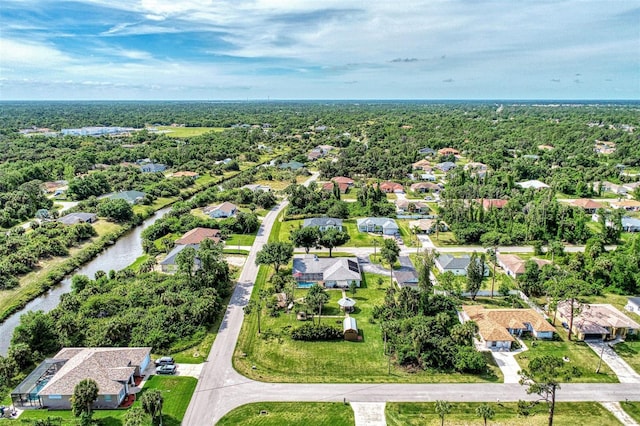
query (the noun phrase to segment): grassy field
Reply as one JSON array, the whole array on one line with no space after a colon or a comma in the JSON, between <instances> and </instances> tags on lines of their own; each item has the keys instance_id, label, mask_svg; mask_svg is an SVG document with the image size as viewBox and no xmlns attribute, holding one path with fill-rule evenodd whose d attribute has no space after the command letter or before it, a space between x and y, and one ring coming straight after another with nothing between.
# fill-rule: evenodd
<instances>
[{"instance_id":1,"label":"grassy field","mask_svg":"<svg viewBox=\"0 0 640 426\"><path fill-rule=\"evenodd\" d=\"M374 245L373 241L378 240L381 246L382 237L371 234L360 232L358 231L356 221L355 219L348 219L343 221L343 229L350 234L350 241L340 247L371 247ZM291 232L299 228L302 224L304 220L289 220L281 223L277 233L278 239L275 241L289 241L289 239Z\"/></svg>"},{"instance_id":2,"label":"grassy field","mask_svg":"<svg viewBox=\"0 0 640 426\"><path fill-rule=\"evenodd\" d=\"M516 355L516 359L522 368L527 368L530 359L545 355L551 355L559 357L568 357L570 364L579 367L583 375L571 379L572 382L585 383L603 382L608 383L618 383L617 377L605 363L601 364L600 373L596 374L595 370L599 360L599 355L592 350L583 342L567 342L566 333L562 327L556 327L558 334L562 340L560 341L545 341L541 340L533 341L527 338L523 339L529 350Z\"/></svg>"},{"instance_id":3,"label":"grassy field","mask_svg":"<svg viewBox=\"0 0 640 426\"><path fill-rule=\"evenodd\" d=\"M355 422L353 411L350 406L342 403L284 403L264 402L244 405L235 409L222 418L217 424L219 426L234 425L253 426L307 425L330 426L353 426Z\"/></svg>"},{"instance_id":4,"label":"grassy field","mask_svg":"<svg viewBox=\"0 0 640 426\"><path fill-rule=\"evenodd\" d=\"M638 422L640 422L640 402L622 402L620 403L623 409L633 418Z\"/></svg>"},{"instance_id":5,"label":"grassy field","mask_svg":"<svg viewBox=\"0 0 640 426\"><path fill-rule=\"evenodd\" d=\"M157 389L161 391L164 399L163 408L163 424L167 426L179 426L187 408L197 383L197 379L190 377L158 376L152 376L146 383L142 391L143 394L147 389ZM79 423L70 411L27 410L19 418L28 420L45 419L48 417L61 417L63 425L74 425ZM123 409L119 410L98 410L94 412L94 420L100 420L103 426L120 426L124 425L124 416L128 410ZM139 398L134 404L133 407L140 406ZM3 422L11 422L0 420L0 424Z\"/></svg>"},{"instance_id":6,"label":"grassy field","mask_svg":"<svg viewBox=\"0 0 640 426\"><path fill-rule=\"evenodd\" d=\"M429 236L435 247L441 247L451 245L459 245L453 233L454 232L438 232L437 238L435 233Z\"/></svg>"},{"instance_id":7,"label":"grassy field","mask_svg":"<svg viewBox=\"0 0 640 426\"><path fill-rule=\"evenodd\" d=\"M227 240L225 240L225 247L229 248L233 248L235 246L249 246L253 245L257 234L231 234Z\"/></svg>"},{"instance_id":8,"label":"grassy field","mask_svg":"<svg viewBox=\"0 0 640 426\"><path fill-rule=\"evenodd\" d=\"M556 404L556 412L554 416L554 424L571 426L575 425L588 426L615 425L621 424L613 415L597 402L564 403L560 402ZM386 418L388 426L441 425L441 419L435 412L435 402L427 403L386 403ZM522 426L547 425L548 419L548 413L545 405L540 404L534 410L534 414L528 417L521 417L517 415L517 403L504 403L500 404L490 403L496 415L488 423L492 425L513 426ZM482 425L484 420L474 412L481 403L452 403L451 413L445 416L445 425L469 425L473 424Z\"/></svg>"},{"instance_id":9,"label":"grassy field","mask_svg":"<svg viewBox=\"0 0 640 426\"><path fill-rule=\"evenodd\" d=\"M628 341L620 343L613 346L615 352L619 355L638 373L640 373L640 341Z\"/></svg>"},{"instance_id":10,"label":"grassy field","mask_svg":"<svg viewBox=\"0 0 640 426\"><path fill-rule=\"evenodd\" d=\"M421 247L422 243L418 239L417 237L410 228L409 224L409 220L396 220L399 227L400 233L403 239L404 244L408 247Z\"/></svg>"},{"instance_id":11,"label":"grassy field","mask_svg":"<svg viewBox=\"0 0 640 426\"><path fill-rule=\"evenodd\" d=\"M224 128L214 127L182 127L162 126L158 126L157 129L160 132L166 133L172 137L183 138L197 136L210 132L221 132L225 130Z\"/></svg>"},{"instance_id":12,"label":"grassy field","mask_svg":"<svg viewBox=\"0 0 640 426\"><path fill-rule=\"evenodd\" d=\"M234 356L234 366L240 373L257 380L269 382L334 382L338 383L361 382L502 382L502 376L497 367L491 367L492 374L484 377L457 373L448 374L435 372L409 372L392 364L390 374L388 360L383 353L383 341L379 324L370 322L373 306L382 303L388 283L377 287L377 274L365 274L363 286L352 296L357 302L354 314L363 340L359 342L336 341L328 342L304 342L291 340L288 331L303 324L295 319L297 310L307 310L302 304L295 307L290 314L282 313L275 318L263 313L261 320L262 334L257 334L257 314L245 318ZM342 295L339 290L329 290L330 300L323 310L322 323L341 326L343 316L336 302ZM264 285L270 269L261 266L254 290L254 297ZM294 299L300 300L307 291L297 288Z\"/></svg>"}]
</instances>

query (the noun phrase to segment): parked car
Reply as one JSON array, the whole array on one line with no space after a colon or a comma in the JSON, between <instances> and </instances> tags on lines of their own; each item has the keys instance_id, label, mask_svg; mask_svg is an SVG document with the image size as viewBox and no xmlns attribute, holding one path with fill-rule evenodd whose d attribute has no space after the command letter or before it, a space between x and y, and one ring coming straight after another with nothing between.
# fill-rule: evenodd
<instances>
[{"instance_id":1,"label":"parked car","mask_svg":"<svg viewBox=\"0 0 640 426\"><path fill-rule=\"evenodd\" d=\"M156 374L167 374L172 375L176 373L177 368L175 364L166 364L168 365L163 365L156 367Z\"/></svg>"},{"instance_id":2,"label":"parked car","mask_svg":"<svg viewBox=\"0 0 640 426\"><path fill-rule=\"evenodd\" d=\"M174 364L174 360L172 357L168 356L164 356L160 358L155 360L155 365L158 366L168 365L172 365Z\"/></svg>"}]
</instances>

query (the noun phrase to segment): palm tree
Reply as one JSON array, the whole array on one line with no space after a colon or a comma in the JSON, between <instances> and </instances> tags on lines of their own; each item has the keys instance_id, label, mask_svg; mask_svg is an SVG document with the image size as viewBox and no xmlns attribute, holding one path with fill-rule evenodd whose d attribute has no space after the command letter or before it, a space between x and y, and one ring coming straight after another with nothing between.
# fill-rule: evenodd
<instances>
[{"instance_id":1,"label":"palm tree","mask_svg":"<svg viewBox=\"0 0 640 426\"><path fill-rule=\"evenodd\" d=\"M441 400L437 400L435 403L435 411L437 415L441 418L441 425L444 426L444 420L445 416L451 412L451 405L449 402Z\"/></svg>"}]
</instances>

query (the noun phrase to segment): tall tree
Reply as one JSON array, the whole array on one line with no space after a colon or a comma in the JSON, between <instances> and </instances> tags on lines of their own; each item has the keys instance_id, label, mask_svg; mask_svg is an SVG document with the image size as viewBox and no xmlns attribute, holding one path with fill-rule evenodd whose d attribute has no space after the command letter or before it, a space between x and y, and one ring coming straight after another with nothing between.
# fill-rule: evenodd
<instances>
[{"instance_id":1,"label":"tall tree","mask_svg":"<svg viewBox=\"0 0 640 426\"><path fill-rule=\"evenodd\" d=\"M74 416L79 417L84 413L85 413L91 416L93 403L97 400L99 391L97 383L92 379L87 378L82 380L75 386L71 400L72 409Z\"/></svg>"},{"instance_id":2,"label":"tall tree","mask_svg":"<svg viewBox=\"0 0 640 426\"><path fill-rule=\"evenodd\" d=\"M390 269L391 284L393 284L393 264L398 260L400 249L395 240L391 239L383 239L383 245L380 251L380 255L384 262L388 264Z\"/></svg>"},{"instance_id":3,"label":"tall tree","mask_svg":"<svg viewBox=\"0 0 640 426\"><path fill-rule=\"evenodd\" d=\"M485 426L487 425L487 421L489 418L489 420L493 418L495 414L495 412L493 408L489 405L485 403L476 408L476 413L478 416L483 418L484 424Z\"/></svg>"},{"instance_id":4,"label":"tall tree","mask_svg":"<svg viewBox=\"0 0 640 426\"><path fill-rule=\"evenodd\" d=\"M161 392L157 389L147 389L142 395L141 400L141 404L144 411L152 417L152 421L155 422L157 418L162 426L162 417L163 397Z\"/></svg>"},{"instance_id":5,"label":"tall tree","mask_svg":"<svg viewBox=\"0 0 640 426\"><path fill-rule=\"evenodd\" d=\"M257 254L255 263L258 265L272 265L277 275L280 267L288 263L293 258L293 247L291 244L283 242L266 243L261 250Z\"/></svg>"},{"instance_id":6,"label":"tall tree","mask_svg":"<svg viewBox=\"0 0 640 426\"><path fill-rule=\"evenodd\" d=\"M313 226L309 226L295 230L291 233L290 238L295 248L296 247L303 247L308 255L311 248L316 247L320 238L320 232L318 227Z\"/></svg>"},{"instance_id":7,"label":"tall tree","mask_svg":"<svg viewBox=\"0 0 640 426\"><path fill-rule=\"evenodd\" d=\"M437 400L436 402L435 400L435 411L437 415L441 418L441 425L444 426L444 422L445 416L451 412L452 407L450 403L446 401L441 400Z\"/></svg>"},{"instance_id":8,"label":"tall tree","mask_svg":"<svg viewBox=\"0 0 640 426\"><path fill-rule=\"evenodd\" d=\"M309 307L312 312L317 311L318 315L318 324L320 324L320 321L322 310L323 305L329 300L329 296L326 292L324 288L316 284L315 284L309 289L305 298L305 302Z\"/></svg>"},{"instance_id":9,"label":"tall tree","mask_svg":"<svg viewBox=\"0 0 640 426\"><path fill-rule=\"evenodd\" d=\"M470 258L470 262L467 268L466 283L466 290L471 294L472 300L475 300L477 294L481 287L482 281L484 277L485 261L484 254L478 256L476 252L473 252Z\"/></svg>"},{"instance_id":10,"label":"tall tree","mask_svg":"<svg viewBox=\"0 0 640 426\"><path fill-rule=\"evenodd\" d=\"M320 237L318 243L323 247L329 249L329 257L332 257L332 252L333 248L340 246L346 243L350 240L350 236L347 232L339 231L336 229L328 229L320 234Z\"/></svg>"},{"instance_id":11,"label":"tall tree","mask_svg":"<svg viewBox=\"0 0 640 426\"><path fill-rule=\"evenodd\" d=\"M420 290L429 292L432 291L433 285L431 278L432 269L434 265L434 251L424 250L420 257L418 261L418 286Z\"/></svg>"},{"instance_id":12,"label":"tall tree","mask_svg":"<svg viewBox=\"0 0 640 426\"><path fill-rule=\"evenodd\" d=\"M522 386L527 386L527 394L538 394L541 398L533 403L546 402L548 406L549 415L548 420L548 426L553 426L553 419L555 412L556 391L560 388L560 383L570 381L572 377L580 374L578 370L574 367L572 368L559 357L551 355L545 355L543 356L531 359L528 369L524 369L519 372L521 378L519 382Z\"/></svg>"}]
</instances>

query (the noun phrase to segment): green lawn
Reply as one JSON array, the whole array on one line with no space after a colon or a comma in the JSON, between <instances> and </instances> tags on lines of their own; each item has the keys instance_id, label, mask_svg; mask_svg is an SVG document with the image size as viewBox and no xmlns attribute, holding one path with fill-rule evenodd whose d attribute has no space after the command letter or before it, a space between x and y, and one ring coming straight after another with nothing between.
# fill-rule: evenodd
<instances>
[{"instance_id":1,"label":"green lawn","mask_svg":"<svg viewBox=\"0 0 640 426\"><path fill-rule=\"evenodd\" d=\"M554 424L571 426L575 425L588 426L615 425L621 424L613 415L597 402L558 402L555 407ZM435 425L441 425L441 419L435 412L435 402L427 403L386 403L386 418L388 426ZM495 403L489 403L495 414L493 420L488 420L488 424L528 426L538 425L542 426L548 424L548 413L545 405L541 404L534 409L534 414L528 417L521 417L517 415L517 403L503 403L499 405ZM483 425L483 419L474 412L481 403L452 403L451 413L445 416L445 425Z\"/></svg>"},{"instance_id":2,"label":"green lawn","mask_svg":"<svg viewBox=\"0 0 640 426\"><path fill-rule=\"evenodd\" d=\"M162 126L158 126L157 130L165 133L171 137L182 138L197 136L201 135L208 132L221 132L225 130L224 128L214 127L182 127Z\"/></svg>"},{"instance_id":3,"label":"green lawn","mask_svg":"<svg viewBox=\"0 0 640 426\"><path fill-rule=\"evenodd\" d=\"M578 367L581 371L581 376L570 379L572 382L587 383L601 382L612 383L618 383L618 378L604 362L601 364L600 373L596 374L595 370L598 364L599 356L583 342L567 341L566 336L566 332L559 325L556 329L561 340L548 341L542 340L533 341L528 338L523 339L529 350L516 355L516 359L522 368L527 368L530 359L545 355L551 355L559 357L568 357L571 364Z\"/></svg>"},{"instance_id":4,"label":"green lawn","mask_svg":"<svg viewBox=\"0 0 640 426\"><path fill-rule=\"evenodd\" d=\"M378 240L381 246L382 237L358 231L356 221L355 219L348 219L343 221L343 229L350 234L350 241L340 247L371 247L374 245L373 241ZM277 231L277 239L274 240L288 242L289 240L291 232L300 228L304 220L297 219L299 220L289 220L281 223ZM274 227L272 234L276 232Z\"/></svg>"},{"instance_id":5,"label":"green lawn","mask_svg":"<svg viewBox=\"0 0 640 426\"><path fill-rule=\"evenodd\" d=\"M636 372L640 373L640 341L628 341L620 343L613 346L615 352L623 358Z\"/></svg>"},{"instance_id":6,"label":"green lawn","mask_svg":"<svg viewBox=\"0 0 640 426\"><path fill-rule=\"evenodd\" d=\"M431 240L436 247L451 245L459 245L454 235L454 233L449 231L450 232L438 232L437 238L435 233L429 236Z\"/></svg>"},{"instance_id":7,"label":"green lawn","mask_svg":"<svg viewBox=\"0 0 640 426\"><path fill-rule=\"evenodd\" d=\"M422 243L418 239L417 237L410 228L409 224L409 220L396 220L397 223L400 229L400 233L403 239L404 244L408 247L421 247Z\"/></svg>"},{"instance_id":8,"label":"green lawn","mask_svg":"<svg viewBox=\"0 0 640 426\"><path fill-rule=\"evenodd\" d=\"M233 246L251 246L255 243L256 233L252 234L231 234L225 241L225 247L229 248L233 248Z\"/></svg>"},{"instance_id":9,"label":"green lawn","mask_svg":"<svg viewBox=\"0 0 640 426\"><path fill-rule=\"evenodd\" d=\"M284 403L264 402L244 405L235 409L223 417L217 424L218 426L233 425L259 426L304 425L347 426L353 426L355 422L353 411L350 406L342 403Z\"/></svg>"},{"instance_id":10,"label":"green lawn","mask_svg":"<svg viewBox=\"0 0 640 426\"><path fill-rule=\"evenodd\" d=\"M634 419L638 422L640 422L640 402L622 402L620 403L623 409Z\"/></svg>"},{"instance_id":11,"label":"green lawn","mask_svg":"<svg viewBox=\"0 0 640 426\"><path fill-rule=\"evenodd\" d=\"M147 389L159 389L162 393L164 399L163 408L163 424L167 426L179 426L187 408L197 383L197 379L191 377L157 376L152 376L146 383L141 394L138 394L138 399L133 406L140 406L139 396ZM26 410L20 417L20 419L36 420L37 419L45 419L48 417L61 417L63 425L73 425L78 424L71 411ZM127 410L123 409L120 410L98 410L94 412L94 419L100 419L103 426L122 426L124 423L123 419Z\"/></svg>"},{"instance_id":12,"label":"green lawn","mask_svg":"<svg viewBox=\"0 0 640 426\"><path fill-rule=\"evenodd\" d=\"M376 274L365 274L363 286L355 295L349 295L357 301L355 312L351 315L357 320L363 340L359 342L336 341L328 342L303 342L290 339L289 330L303 324L296 320L296 311L308 309L302 305L296 306L290 314L282 313L276 318L270 317L265 311L261 317L262 335L257 334L257 317L255 313L245 319L234 355L234 367L242 374L256 380L271 382L333 382L337 383L378 382L502 382L502 376L497 367L491 366L491 375L481 376L455 373L449 374L437 372L410 372L393 364L389 375L388 358L383 355L383 341L379 324L370 322L373 306L382 303L388 283L388 277L382 276L386 283L378 288ZM328 290L330 300L323 310L322 323L341 326L343 317L336 302L342 295L339 290ZM261 266L253 294L254 299L271 270ZM307 290L299 289L295 292L296 301L303 297Z\"/></svg>"}]
</instances>

